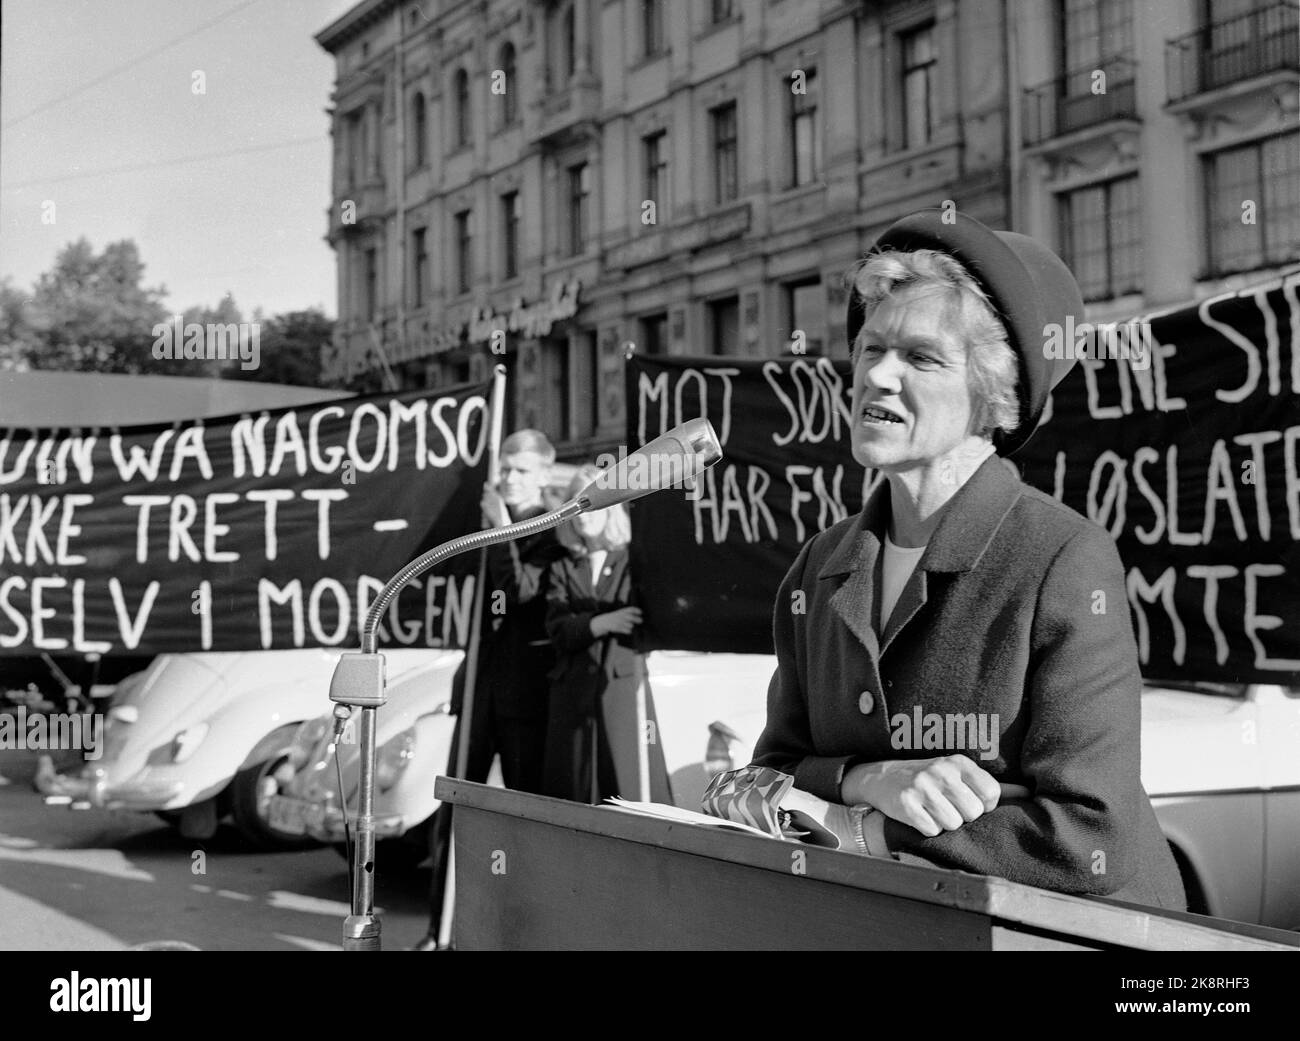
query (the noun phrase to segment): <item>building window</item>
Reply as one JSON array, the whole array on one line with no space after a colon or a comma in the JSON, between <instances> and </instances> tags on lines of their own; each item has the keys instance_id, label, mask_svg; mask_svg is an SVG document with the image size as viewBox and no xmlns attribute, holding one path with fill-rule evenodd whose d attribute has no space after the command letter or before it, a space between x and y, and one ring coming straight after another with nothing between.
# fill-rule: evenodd
<instances>
[{"instance_id":1,"label":"building window","mask_svg":"<svg viewBox=\"0 0 1300 1041\"><path fill-rule=\"evenodd\" d=\"M473 276L472 263L472 214L470 210L464 210L454 214L457 281L458 291L464 293L470 290Z\"/></svg>"},{"instance_id":2,"label":"building window","mask_svg":"<svg viewBox=\"0 0 1300 1041\"><path fill-rule=\"evenodd\" d=\"M1061 15L1061 64L1064 72L1081 76L1078 89L1069 89L1070 96L1090 90L1092 72L1103 67L1112 59L1130 57L1133 45L1131 0L1063 0Z\"/></svg>"},{"instance_id":3,"label":"building window","mask_svg":"<svg viewBox=\"0 0 1300 1041\"><path fill-rule=\"evenodd\" d=\"M936 59L933 43L933 25L927 25L900 35L900 44L902 56L903 149L917 148L931 142L933 129L933 111L934 71Z\"/></svg>"},{"instance_id":4,"label":"building window","mask_svg":"<svg viewBox=\"0 0 1300 1041\"><path fill-rule=\"evenodd\" d=\"M587 438L594 435L599 425L600 375L599 358L595 333L590 331L577 331L570 337L568 410L570 422L569 436L576 438Z\"/></svg>"},{"instance_id":5,"label":"building window","mask_svg":"<svg viewBox=\"0 0 1300 1041\"><path fill-rule=\"evenodd\" d=\"M542 422L542 430L555 441L566 441L572 436L571 423L572 416L570 395L569 346L567 337L552 335L540 341L539 359L540 365L539 408L536 414Z\"/></svg>"},{"instance_id":6,"label":"building window","mask_svg":"<svg viewBox=\"0 0 1300 1041\"><path fill-rule=\"evenodd\" d=\"M377 251L373 248L365 249L364 256L363 275L364 279L362 309L367 321L373 323L377 317L378 307L378 270Z\"/></svg>"},{"instance_id":7,"label":"building window","mask_svg":"<svg viewBox=\"0 0 1300 1041\"><path fill-rule=\"evenodd\" d=\"M428 267L427 236L425 228L417 228L411 232L411 254L413 259L412 274L412 290L411 299L413 309L419 309L425 306L425 292L428 281Z\"/></svg>"},{"instance_id":8,"label":"building window","mask_svg":"<svg viewBox=\"0 0 1300 1041\"><path fill-rule=\"evenodd\" d=\"M667 179L668 163L666 153L666 131L659 131L642 138L644 200L654 202L655 218L656 223L667 218Z\"/></svg>"},{"instance_id":9,"label":"building window","mask_svg":"<svg viewBox=\"0 0 1300 1041\"><path fill-rule=\"evenodd\" d=\"M735 200L738 196L738 165L737 110L735 101L710 110L714 174L714 191L716 203L721 204Z\"/></svg>"},{"instance_id":10,"label":"building window","mask_svg":"<svg viewBox=\"0 0 1300 1041\"><path fill-rule=\"evenodd\" d=\"M710 340L713 353L718 355L733 356L739 354L740 341L739 334L739 298L735 296L712 302L708 305L710 324Z\"/></svg>"},{"instance_id":11,"label":"building window","mask_svg":"<svg viewBox=\"0 0 1300 1041\"><path fill-rule=\"evenodd\" d=\"M792 283L785 285L785 317L787 321L785 342L777 345L782 355L787 354L797 343L802 343L803 354L820 356L824 353L826 322L826 295L819 277ZM795 337L802 332L802 339L796 342Z\"/></svg>"},{"instance_id":12,"label":"building window","mask_svg":"<svg viewBox=\"0 0 1300 1041\"><path fill-rule=\"evenodd\" d=\"M569 254L575 256L585 252L588 243L590 182L590 166L586 163L581 163L569 168L567 172L568 195L569 237Z\"/></svg>"},{"instance_id":13,"label":"building window","mask_svg":"<svg viewBox=\"0 0 1300 1041\"><path fill-rule=\"evenodd\" d=\"M503 236L503 274L506 279L516 278L519 273L520 200L518 191L512 191L501 196L501 205Z\"/></svg>"},{"instance_id":14,"label":"building window","mask_svg":"<svg viewBox=\"0 0 1300 1041\"><path fill-rule=\"evenodd\" d=\"M576 71L576 53L577 49L574 6L570 4L565 11L562 17L562 68L564 76L566 82L572 79Z\"/></svg>"},{"instance_id":15,"label":"building window","mask_svg":"<svg viewBox=\"0 0 1300 1041\"><path fill-rule=\"evenodd\" d=\"M504 128L514 125L518 120L518 108L516 94L516 52L512 43L505 43L499 52L499 68L502 74L504 92L501 96L500 109L500 126Z\"/></svg>"},{"instance_id":16,"label":"building window","mask_svg":"<svg viewBox=\"0 0 1300 1041\"><path fill-rule=\"evenodd\" d=\"M804 185L816 181L820 170L820 150L816 124L816 69L805 69L802 85L792 80L788 81L792 89L790 113L790 133L792 186ZM797 92L793 89L801 86L803 91Z\"/></svg>"},{"instance_id":17,"label":"building window","mask_svg":"<svg viewBox=\"0 0 1300 1041\"><path fill-rule=\"evenodd\" d=\"M1142 233L1138 176L1131 176L1061 194L1059 208L1062 257L1075 275L1085 301L1102 300L1141 290Z\"/></svg>"},{"instance_id":18,"label":"building window","mask_svg":"<svg viewBox=\"0 0 1300 1041\"><path fill-rule=\"evenodd\" d=\"M716 25L729 21L734 16L734 0L711 0L711 8L710 12L711 24Z\"/></svg>"},{"instance_id":19,"label":"building window","mask_svg":"<svg viewBox=\"0 0 1300 1041\"><path fill-rule=\"evenodd\" d=\"M412 168L417 169L424 167L427 162L427 108L424 93L418 92L412 97L411 110L411 146Z\"/></svg>"},{"instance_id":20,"label":"building window","mask_svg":"<svg viewBox=\"0 0 1300 1041\"><path fill-rule=\"evenodd\" d=\"M366 154L365 130L362 111L358 110L348 114L346 118L344 144L347 150L346 161L346 172L348 187L353 188L361 185L364 178L364 166Z\"/></svg>"},{"instance_id":21,"label":"building window","mask_svg":"<svg viewBox=\"0 0 1300 1041\"><path fill-rule=\"evenodd\" d=\"M641 0L641 22L643 45L643 55L647 58L661 54L665 49L663 6L662 0Z\"/></svg>"},{"instance_id":22,"label":"building window","mask_svg":"<svg viewBox=\"0 0 1300 1041\"><path fill-rule=\"evenodd\" d=\"M640 348L646 355L658 355L667 354L669 350L668 337L668 317L666 312L643 316L639 321L640 329Z\"/></svg>"},{"instance_id":23,"label":"building window","mask_svg":"<svg viewBox=\"0 0 1300 1041\"><path fill-rule=\"evenodd\" d=\"M471 104L468 72L464 69L458 69L454 77L453 91L455 110L456 147L468 147L471 142Z\"/></svg>"},{"instance_id":24,"label":"building window","mask_svg":"<svg viewBox=\"0 0 1300 1041\"><path fill-rule=\"evenodd\" d=\"M1275 265L1300 258L1300 132L1293 132L1210 154L1205 161L1210 274L1217 275ZM1252 210L1254 221L1247 224L1246 215Z\"/></svg>"}]
</instances>

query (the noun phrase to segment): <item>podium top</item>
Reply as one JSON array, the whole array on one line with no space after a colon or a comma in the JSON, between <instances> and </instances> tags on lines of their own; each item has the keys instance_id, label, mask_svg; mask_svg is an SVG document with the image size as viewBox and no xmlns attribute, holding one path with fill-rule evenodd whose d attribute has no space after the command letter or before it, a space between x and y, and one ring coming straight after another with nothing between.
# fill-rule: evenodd
<instances>
[{"instance_id":1,"label":"podium top","mask_svg":"<svg viewBox=\"0 0 1300 1041\"><path fill-rule=\"evenodd\" d=\"M604 807L590 806L439 776L435 791L440 799L461 808L622 842L632 843L791 876L792 855L800 853L799 877L841 887L974 914L1006 923L1011 927L1076 938L1081 945L1164 950L1280 950L1300 948L1300 936L1286 931L1148 907L1100 897L1068 895L1008 881L1002 878L873 858L759 837L731 830L658 819Z\"/></svg>"}]
</instances>

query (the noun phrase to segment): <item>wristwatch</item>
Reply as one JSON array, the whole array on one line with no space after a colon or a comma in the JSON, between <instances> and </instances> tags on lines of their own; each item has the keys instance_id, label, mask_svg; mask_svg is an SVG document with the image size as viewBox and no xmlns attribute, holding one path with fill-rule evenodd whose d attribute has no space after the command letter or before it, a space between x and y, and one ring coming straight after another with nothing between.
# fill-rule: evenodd
<instances>
[{"instance_id":1,"label":"wristwatch","mask_svg":"<svg viewBox=\"0 0 1300 1041\"><path fill-rule=\"evenodd\" d=\"M884 837L884 814L868 804L861 804L850 808L850 821L854 838L859 852L875 857L886 857L896 859L888 847Z\"/></svg>"}]
</instances>

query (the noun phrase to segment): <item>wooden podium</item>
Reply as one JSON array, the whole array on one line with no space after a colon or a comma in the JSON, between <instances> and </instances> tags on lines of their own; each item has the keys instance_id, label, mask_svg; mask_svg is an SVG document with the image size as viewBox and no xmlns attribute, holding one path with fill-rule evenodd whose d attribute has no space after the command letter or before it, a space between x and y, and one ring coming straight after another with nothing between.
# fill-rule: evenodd
<instances>
[{"instance_id":1,"label":"wooden podium","mask_svg":"<svg viewBox=\"0 0 1300 1041\"><path fill-rule=\"evenodd\" d=\"M1063 895L993 877L902 864L536 796L443 777L437 780L437 796L455 805L455 919L453 942L456 949L1047 950L1293 950L1300 947L1300 934L1192 915L1166 912L1109 900Z\"/></svg>"}]
</instances>

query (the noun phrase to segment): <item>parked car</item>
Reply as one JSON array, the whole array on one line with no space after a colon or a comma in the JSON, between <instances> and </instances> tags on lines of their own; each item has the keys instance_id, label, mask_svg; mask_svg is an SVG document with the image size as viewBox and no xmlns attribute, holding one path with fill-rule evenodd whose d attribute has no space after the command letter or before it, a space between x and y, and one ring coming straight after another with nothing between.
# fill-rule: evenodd
<instances>
[{"instance_id":1,"label":"parked car","mask_svg":"<svg viewBox=\"0 0 1300 1041\"><path fill-rule=\"evenodd\" d=\"M106 717L102 758L87 762L76 778L60 778L61 801L84 802L110 810L153 812L191 838L209 838L226 815L253 843L270 848L304 845L303 836L279 830L258 807L269 793L268 781L283 765L301 725L330 707L327 691L338 653L323 649L296 650L161 655L149 668L119 683ZM413 670L430 667L453 652L430 650L396 650L387 655L390 682Z\"/></svg>"},{"instance_id":2,"label":"parked car","mask_svg":"<svg viewBox=\"0 0 1300 1041\"><path fill-rule=\"evenodd\" d=\"M1186 683L1151 680L1145 685L1142 701L1142 779L1182 874L1192 912L1244 922L1300 930L1300 687L1269 684ZM751 694L699 734L696 764L701 773L715 773L748 763L765 722L764 698ZM776 659L764 657L770 677Z\"/></svg>"},{"instance_id":3,"label":"parked car","mask_svg":"<svg viewBox=\"0 0 1300 1041\"><path fill-rule=\"evenodd\" d=\"M399 673L388 663L387 703L376 714L375 826L377 863L389 871L416 867L428 853L428 823L439 803L434 794L434 778L445 772L455 720L448 714L453 676L463 656L460 651L446 651L423 667ZM279 769L267 777L272 784L259 808L264 815L264 826L283 834L301 836L334 845L341 853L345 853L344 804L355 814L360 768L360 745L355 732L345 732L342 740L335 744L332 712L300 726ZM347 799L339 799L339 775Z\"/></svg>"},{"instance_id":4,"label":"parked car","mask_svg":"<svg viewBox=\"0 0 1300 1041\"><path fill-rule=\"evenodd\" d=\"M388 704L379 711L377 723L376 862L380 870L399 870L417 865L429 851L427 829L439 802L434 795L434 778L446 772L453 719L446 714L456 662L449 659L434 683L390 683ZM756 691L764 691L772 671L772 658L758 655L685 652L654 652L647 657L658 727L652 739L661 741L676 803L697 809L707 778L699 762L697 736L716 718L753 699ZM287 764L274 774L278 792L267 804L270 825L343 847L343 804L355 815L359 777L359 746L339 743L336 766L331 717L324 716L299 730ZM342 768L344 799L340 799L337 772Z\"/></svg>"}]
</instances>

